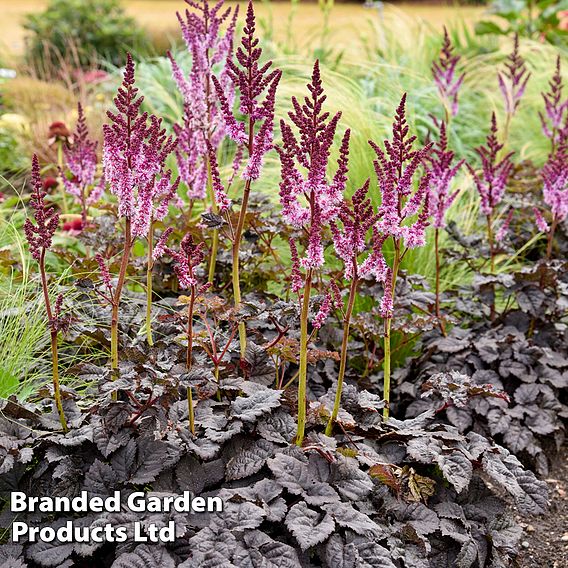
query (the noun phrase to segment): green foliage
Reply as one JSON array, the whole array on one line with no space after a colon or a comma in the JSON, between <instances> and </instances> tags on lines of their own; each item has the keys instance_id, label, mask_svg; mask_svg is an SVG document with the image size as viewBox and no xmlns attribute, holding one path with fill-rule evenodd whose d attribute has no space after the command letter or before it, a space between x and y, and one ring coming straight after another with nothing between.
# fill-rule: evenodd
<instances>
[{"instance_id":1,"label":"green foliage","mask_svg":"<svg viewBox=\"0 0 568 568\"><path fill-rule=\"evenodd\" d=\"M7 176L18 172L24 169L27 165L27 161L25 160L17 138L12 130L0 127L0 176ZM1 180L0 185L2 185Z\"/></svg>"},{"instance_id":2,"label":"green foliage","mask_svg":"<svg viewBox=\"0 0 568 568\"><path fill-rule=\"evenodd\" d=\"M492 34L497 35L510 35L515 34L536 39L543 39L557 46L568 46L568 30L561 29L560 14L568 9L568 0L543 0L539 1L529 0L494 0L489 12L501 19L497 22L493 20L484 20L477 23L475 27L476 33L480 35Z\"/></svg>"},{"instance_id":3,"label":"green foliage","mask_svg":"<svg viewBox=\"0 0 568 568\"><path fill-rule=\"evenodd\" d=\"M58 68L62 62L71 61L83 67L87 67L102 60L119 66L124 62L126 51L143 52L147 50L149 43L145 33L136 23L133 18L126 16L118 0L51 0L44 12L27 16L24 27L30 34L27 41L27 51L26 56L30 64L45 71L54 67Z\"/></svg>"}]
</instances>

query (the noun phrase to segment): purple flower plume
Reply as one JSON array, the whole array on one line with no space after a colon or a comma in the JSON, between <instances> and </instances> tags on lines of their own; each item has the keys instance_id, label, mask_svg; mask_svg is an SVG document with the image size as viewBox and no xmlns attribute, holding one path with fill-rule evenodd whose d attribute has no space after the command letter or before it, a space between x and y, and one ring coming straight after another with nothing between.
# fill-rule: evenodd
<instances>
[{"instance_id":1,"label":"purple flower plume","mask_svg":"<svg viewBox=\"0 0 568 568\"><path fill-rule=\"evenodd\" d=\"M540 210L535 207L534 206L533 210L535 217L535 222L537 226L538 230L544 233L548 233L548 232L550 228L548 224L544 218Z\"/></svg>"},{"instance_id":2,"label":"purple flower plume","mask_svg":"<svg viewBox=\"0 0 568 568\"><path fill-rule=\"evenodd\" d=\"M510 208L506 217L501 226L497 232L495 238L496 241L499 242L503 241L507 233L514 214L514 209Z\"/></svg>"},{"instance_id":3,"label":"purple flower plume","mask_svg":"<svg viewBox=\"0 0 568 568\"><path fill-rule=\"evenodd\" d=\"M114 100L118 113L107 111L111 123L103 126L104 137L103 156L104 175L112 193L118 197L118 215L132 221L132 237L142 237L147 235L152 221L163 219L167 213L169 203L176 195L179 178L172 182L172 172L166 168L166 160L175 148L176 142L171 136L167 136L161 125L161 119L140 111L140 106L143 100L135 86L134 62L128 53L123 82Z\"/></svg>"},{"instance_id":4,"label":"purple flower plume","mask_svg":"<svg viewBox=\"0 0 568 568\"><path fill-rule=\"evenodd\" d=\"M344 275L346 279L350 280L360 273L361 269L366 264L358 264L357 260L359 255L367 249L366 234L376 223L379 217L374 211L370 198L368 199L369 179L353 195L351 202L343 201L339 208L337 219L330 222L334 245L337 255L343 260L345 268Z\"/></svg>"},{"instance_id":5,"label":"purple flower plume","mask_svg":"<svg viewBox=\"0 0 568 568\"><path fill-rule=\"evenodd\" d=\"M454 50L447 30L444 26L444 39L440 55L438 60L432 63L432 74L440 95L445 107L451 116L456 116L458 112L458 94L464 80L465 72L458 76L456 72L456 68L461 58L459 55L454 54Z\"/></svg>"},{"instance_id":6,"label":"purple flower plume","mask_svg":"<svg viewBox=\"0 0 568 568\"><path fill-rule=\"evenodd\" d=\"M338 215L341 207L348 166L348 154L350 131L346 131L343 137L336 171L331 181L327 181L330 153L340 116L339 112L330 119L329 113L323 111L323 104L326 99L322 85L318 60L314 66L311 82L307 85L310 95L305 97L303 105L293 96L292 101L293 109L288 115L298 132L298 138L289 124L281 120L282 146L277 148L280 158L281 166L280 198L284 219L294 227L303 229L307 232L308 240L305 256L300 260L300 265L307 269L314 269L322 266L324 260L323 255L322 232Z\"/></svg>"},{"instance_id":7,"label":"purple flower plume","mask_svg":"<svg viewBox=\"0 0 568 568\"><path fill-rule=\"evenodd\" d=\"M213 84L213 77L217 80L224 95L227 106L231 107L234 99L234 88L228 76L226 62L231 56L238 9L224 8L224 0L211 5L207 0L195 1L185 1L192 10L187 8L183 14L177 14L184 40L191 56L192 66L187 77L172 55L168 53L172 68L173 77L184 99L184 112L183 123L173 127L179 142L175 151L181 179L187 186L189 199L200 199L205 198L208 174L207 172L208 144L217 152L227 134L220 103ZM220 33L222 26L228 20L224 33Z\"/></svg>"},{"instance_id":8,"label":"purple flower plume","mask_svg":"<svg viewBox=\"0 0 568 568\"><path fill-rule=\"evenodd\" d=\"M543 133L555 144L562 135L564 130L568 136L568 98L563 98L563 84L561 72L561 60L559 55L557 58L555 72L549 84L550 90L542 95L545 106L545 114L539 112Z\"/></svg>"},{"instance_id":9,"label":"purple flower plume","mask_svg":"<svg viewBox=\"0 0 568 568\"><path fill-rule=\"evenodd\" d=\"M245 117L245 123L238 120L233 113L231 100L220 80L214 76L212 78L224 121L227 134L238 144L244 144L248 151L248 161L244 168L242 176L244 180L256 180L260 175L264 157L273 146L274 111L276 92L281 76L281 70L270 70L272 62L260 63L262 51L255 33L256 24L253 3L249 2L241 44L236 50L234 57L227 58L227 75L233 87L239 93L239 113Z\"/></svg>"},{"instance_id":10,"label":"purple flower plume","mask_svg":"<svg viewBox=\"0 0 568 568\"><path fill-rule=\"evenodd\" d=\"M204 261L204 242L194 243L193 236L189 233L185 235L180 244L180 250L177 251L167 248L167 252L172 258L174 262L174 271L178 279L181 288L186 289L190 289L199 285L196 273L196 268ZM209 286L206 284L199 287L198 293L205 291Z\"/></svg>"},{"instance_id":11,"label":"purple flower plume","mask_svg":"<svg viewBox=\"0 0 568 568\"><path fill-rule=\"evenodd\" d=\"M509 176L513 168L513 164L510 159L513 152L506 154L503 158L499 159L499 154L503 148L503 144L499 144L497 136L498 131L495 113L493 112L491 122L491 130L486 140L486 145L476 148L476 151L480 157L482 168L479 174L468 164L467 166L474 180L475 185L481 199L481 209L485 215L491 215L496 207L501 201L504 195Z\"/></svg>"},{"instance_id":12,"label":"purple flower plume","mask_svg":"<svg viewBox=\"0 0 568 568\"><path fill-rule=\"evenodd\" d=\"M450 187L453 179L465 161L463 159L454 165L454 152L448 149L448 143L446 131L446 125L442 122L440 128L440 138L428 159L430 175L430 209L433 216L433 226L438 229L444 228L446 224L445 217L448 210L454 201L460 191L458 190L451 192Z\"/></svg>"},{"instance_id":13,"label":"purple flower plume","mask_svg":"<svg viewBox=\"0 0 568 568\"><path fill-rule=\"evenodd\" d=\"M62 175L63 182L67 191L76 198L77 202L85 208L99 200L104 190L104 176L95 184L97 161L97 142L90 139L89 133L82 105L78 103L78 118L75 130L72 137L72 144L68 144L64 150L64 156L67 167L72 178Z\"/></svg>"},{"instance_id":14,"label":"purple flower plume","mask_svg":"<svg viewBox=\"0 0 568 568\"><path fill-rule=\"evenodd\" d=\"M29 217L25 220L24 229L25 235L33 258L39 262L45 251L51 248L53 236L58 226L59 221L59 217L54 207L47 204L45 198L47 193L43 188L40 173L39 161L35 153L32 160L31 182L33 189L30 198L30 205L34 210L34 215L35 225Z\"/></svg>"},{"instance_id":15,"label":"purple flower plume","mask_svg":"<svg viewBox=\"0 0 568 568\"><path fill-rule=\"evenodd\" d=\"M555 222L558 223L567 218L568 214L568 138L563 138L560 143L555 153L550 156L543 168L541 173L543 181L543 195L544 201L548 207Z\"/></svg>"},{"instance_id":16,"label":"purple flower plume","mask_svg":"<svg viewBox=\"0 0 568 568\"><path fill-rule=\"evenodd\" d=\"M524 58L519 53L519 41L517 33L514 39L514 45L512 53L508 56L505 65L506 70L503 73L499 72L498 77L499 86L505 103L505 109L508 115L513 115L517 110L526 88L527 83L531 75L528 71Z\"/></svg>"},{"instance_id":17,"label":"purple flower plume","mask_svg":"<svg viewBox=\"0 0 568 568\"><path fill-rule=\"evenodd\" d=\"M384 144L385 150L381 149L378 145L371 141L369 143L376 153L374 164L382 200L378 211L380 218L377 227L385 238L404 239L405 247L412 248L423 244L424 232L429 222L429 190L431 175L428 171L422 172L431 151L432 143L418 150L413 150L413 144L416 140L416 136L408 136L409 128L406 119L406 93L397 108L393 128L393 141L385 140ZM418 175L418 187L414 190L414 180ZM417 220L411 221L420 210Z\"/></svg>"}]
</instances>

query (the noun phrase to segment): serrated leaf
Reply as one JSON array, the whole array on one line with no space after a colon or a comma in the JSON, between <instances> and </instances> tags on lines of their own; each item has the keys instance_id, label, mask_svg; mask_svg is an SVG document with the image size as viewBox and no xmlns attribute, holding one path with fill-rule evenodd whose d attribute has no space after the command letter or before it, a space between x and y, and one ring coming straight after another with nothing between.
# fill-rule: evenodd
<instances>
[{"instance_id":1,"label":"serrated leaf","mask_svg":"<svg viewBox=\"0 0 568 568\"><path fill-rule=\"evenodd\" d=\"M133 552L121 554L112 565L112 568L175 568L175 562L173 558L165 548L158 546L138 545Z\"/></svg>"},{"instance_id":2,"label":"serrated leaf","mask_svg":"<svg viewBox=\"0 0 568 568\"><path fill-rule=\"evenodd\" d=\"M300 502L291 508L286 516L285 523L300 545L301 549L304 551L325 541L332 533L335 527L333 519L327 513L325 516L309 508L305 502Z\"/></svg>"},{"instance_id":3,"label":"serrated leaf","mask_svg":"<svg viewBox=\"0 0 568 568\"><path fill-rule=\"evenodd\" d=\"M278 443L289 444L296 433L296 423L290 414L282 410L278 410L264 417L257 423L257 430L260 436L272 442Z\"/></svg>"},{"instance_id":4,"label":"serrated leaf","mask_svg":"<svg viewBox=\"0 0 568 568\"><path fill-rule=\"evenodd\" d=\"M473 468L472 464L468 458L460 452L456 451L448 455L442 454L437 457L437 462L444 476L455 488L458 493L460 493L469 486L473 473Z\"/></svg>"},{"instance_id":5,"label":"serrated leaf","mask_svg":"<svg viewBox=\"0 0 568 568\"><path fill-rule=\"evenodd\" d=\"M164 470L176 464L179 460L180 454L179 450L172 444L157 440L153 440L145 438L141 438L138 443L137 456L135 464L130 477L130 482L136 484L142 484L154 481L159 474Z\"/></svg>"},{"instance_id":6,"label":"serrated leaf","mask_svg":"<svg viewBox=\"0 0 568 568\"><path fill-rule=\"evenodd\" d=\"M85 475L85 489L94 495L103 496L110 495L118 480L116 473L110 465L95 459L95 460Z\"/></svg>"},{"instance_id":7,"label":"serrated leaf","mask_svg":"<svg viewBox=\"0 0 568 568\"><path fill-rule=\"evenodd\" d=\"M253 393L247 397L238 397L232 404L232 410L233 416L246 422L254 422L261 416L280 406L280 398L282 391L270 389L260 389Z\"/></svg>"},{"instance_id":8,"label":"serrated leaf","mask_svg":"<svg viewBox=\"0 0 568 568\"><path fill-rule=\"evenodd\" d=\"M365 542L356 545L358 561L357 566L360 568L397 568L395 564L392 562L390 552L382 546L374 542Z\"/></svg>"},{"instance_id":9,"label":"serrated leaf","mask_svg":"<svg viewBox=\"0 0 568 568\"><path fill-rule=\"evenodd\" d=\"M273 454L274 448L272 443L262 439L255 442L248 448L242 451L237 455L230 459L226 466L226 477L228 481L244 478L257 473L264 465L269 457Z\"/></svg>"},{"instance_id":10,"label":"serrated leaf","mask_svg":"<svg viewBox=\"0 0 568 568\"><path fill-rule=\"evenodd\" d=\"M56 541L50 542L39 541L32 544L26 549L26 557L40 565L48 568L58 566L73 553L74 548L74 544L70 543L60 543Z\"/></svg>"},{"instance_id":11,"label":"serrated leaf","mask_svg":"<svg viewBox=\"0 0 568 568\"><path fill-rule=\"evenodd\" d=\"M360 535L375 535L380 532L380 527L375 523L366 515L358 511L351 505L347 503L332 503L330 504L322 505L322 509L329 513L339 526L348 528Z\"/></svg>"}]
</instances>

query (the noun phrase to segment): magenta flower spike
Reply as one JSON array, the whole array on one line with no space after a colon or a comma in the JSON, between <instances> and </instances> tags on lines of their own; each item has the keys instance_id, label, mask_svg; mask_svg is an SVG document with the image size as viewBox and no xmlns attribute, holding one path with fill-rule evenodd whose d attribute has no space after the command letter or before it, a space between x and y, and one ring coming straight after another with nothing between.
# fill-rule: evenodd
<instances>
[{"instance_id":1,"label":"magenta flower spike","mask_svg":"<svg viewBox=\"0 0 568 568\"><path fill-rule=\"evenodd\" d=\"M404 94L396 111L392 129L393 134L392 141L385 140L383 149L373 142L369 141L376 154L376 158L373 163L381 196L381 204L378 211L379 219L375 226L373 238L373 251L367 260L384 283L384 292L381 304L381 313L384 320L384 394L385 406L383 412L383 420L388 420L389 414L391 363L390 339L391 335L391 326L394 313L394 298L396 282L401 263L408 250L425 245L425 232L431 218L430 197L431 172L426 168L433 144L416 150L412 148L417 137L409 135L409 128L406 118L406 94ZM392 239L394 250L393 266L389 267L382 257L382 247L387 239Z\"/></svg>"},{"instance_id":2,"label":"magenta flower spike","mask_svg":"<svg viewBox=\"0 0 568 568\"><path fill-rule=\"evenodd\" d=\"M184 40L192 61L190 73L186 76L172 54L168 53L172 68L173 77L184 99L184 112L183 123L175 126L174 130L178 140L176 155L180 176L188 191L188 197L192 200L205 198L207 192L209 145L216 154L228 134L221 111L221 106L212 82L213 76L217 79L225 96L227 105L231 107L234 99L234 88L228 76L226 62L232 56L235 26L238 14L238 5L234 10L224 7L224 0L211 4L206 0L197 1L185 0L189 7L184 13L177 14ZM229 22L223 33L222 27L227 20Z\"/></svg>"},{"instance_id":3,"label":"magenta flower spike","mask_svg":"<svg viewBox=\"0 0 568 568\"><path fill-rule=\"evenodd\" d=\"M104 175L96 182L97 154L97 142L90 139L89 133L82 105L78 103L78 118L75 130L72 137L72 144L67 145L63 152L67 168L71 175L71 179L62 172L61 176L66 191L72 195L81 206L83 227L86 225L89 206L97 202L103 194L105 186Z\"/></svg>"},{"instance_id":4,"label":"magenta flower spike","mask_svg":"<svg viewBox=\"0 0 568 568\"><path fill-rule=\"evenodd\" d=\"M454 164L455 153L448 148L448 143L445 122L440 125L440 136L428 159L428 168L430 172L430 207L433 217L433 226L437 229L443 229L446 225L445 216L458 194L460 190L451 191L451 184L457 173L465 161L461 160Z\"/></svg>"},{"instance_id":5,"label":"magenta flower spike","mask_svg":"<svg viewBox=\"0 0 568 568\"><path fill-rule=\"evenodd\" d=\"M154 222L164 220L171 202L176 196L180 178L172 181L172 172L166 167L166 161L177 145L173 136L167 136L161 125L161 119L140 110L143 100L135 85L135 67L132 57L128 53L123 81L114 100L117 112L107 111L110 123L103 126L104 141L103 148L103 168L105 180L118 201L118 216L125 221L123 254L117 284L111 299L112 310L111 333L111 367L116 377L118 369L118 312L132 245L137 238L146 238L148 242L148 251L146 288L147 296L147 325L148 344L153 344L150 325L151 315L153 252L153 232Z\"/></svg>"},{"instance_id":6,"label":"magenta flower spike","mask_svg":"<svg viewBox=\"0 0 568 568\"><path fill-rule=\"evenodd\" d=\"M531 74L528 70L524 59L519 52L519 37L515 34L513 50L507 58L505 65L505 71L498 73L499 86L504 100L506 113L511 116L515 114L526 89L526 86Z\"/></svg>"},{"instance_id":7,"label":"magenta flower spike","mask_svg":"<svg viewBox=\"0 0 568 568\"><path fill-rule=\"evenodd\" d=\"M545 113L539 112L541 122L543 131L546 137L550 139L552 144L552 153L554 153L557 144L562 136L568 136L568 98L563 98L563 91L564 87L561 72L561 60L559 55L557 58L555 72L549 83L550 90L542 94L545 106Z\"/></svg>"},{"instance_id":8,"label":"magenta flower spike","mask_svg":"<svg viewBox=\"0 0 568 568\"><path fill-rule=\"evenodd\" d=\"M241 206L236 226L231 226L232 254L232 279L235 308L239 310L241 302L239 254L245 222L252 182L260 177L266 153L273 148L273 134L276 91L281 77L281 70L271 70L272 62L261 63L262 50L259 46L259 40L256 36L256 22L252 1L249 1L243 35L233 57L227 59L227 75L238 97L238 113L234 113L231 101L218 78L212 75L212 79L227 134L238 144L234 165L240 161L242 157L245 162L241 176L245 183L243 191ZM247 342L245 322L241 322L238 327L241 358L245 355ZM226 188L222 193L220 181L215 178L216 195L226 195ZM210 282L213 276L210 264ZM218 172L212 174L218 178Z\"/></svg>"},{"instance_id":9,"label":"magenta flower spike","mask_svg":"<svg viewBox=\"0 0 568 568\"><path fill-rule=\"evenodd\" d=\"M461 57L455 54L447 29L444 26L444 40L438 60L433 62L431 68L434 81L438 89L439 94L446 110L446 116L445 121L448 122L450 117L455 117L458 112L458 95L466 73L458 74L456 70Z\"/></svg>"},{"instance_id":10,"label":"magenta flower spike","mask_svg":"<svg viewBox=\"0 0 568 568\"><path fill-rule=\"evenodd\" d=\"M59 223L59 217L54 207L49 205L45 200L47 193L43 186L40 173L40 167L38 157L34 154L32 161L31 183L33 188L30 198L30 205L34 212L34 221L27 217L24 224L24 231L32 257L38 262L41 280L41 284L51 338L52 372L53 393L55 405L63 431L67 432L68 428L64 412L59 381L58 360L58 332L66 326L67 322L61 315L63 296L59 295L52 309L49 292L45 261L46 252L51 248L54 235Z\"/></svg>"},{"instance_id":11,"label":"magenta flower spike","mask_svg":"<svg viewBox=\"0 0 568 568\"><path fill-rule=\"evenodd\" d=\"M504 147L498 140L498 128L495 113L493 113L491 120L491 129L486 139L486 145L475 149L481 160L481 172L477 173L469 164L467 166L474 180L475 185L481 199L481 208L483 213L487 216L492 216L496 207L501 203L506 189L507 183L513 167L513 164L510 159L514 152L507 153L503 158L499 158L499 154Z\"/></svg>"},{"instance_id":12,"label":"magenta flower spike","mask_svg":"<svg viewBox=\"0 0 568 568\"><path fill-rule=\"evenodd\" d=\"M547 162L543 167L541 174L543 182L543 199L549 210L553 221L548 229L548 242L546 255L547 261L551 258L554 234L558 224L565 220L568 216L568 136L560 139L555 153L550 155ZM540 230L544 230L546 223L540 214L540 220L537 215L537 222Z\"/></svg>"},{"instance_id":13,"label":"magenta flower spike","mask_svg":"<svg viewBox=\"0 0 568 568\"><path fill-rule=\"evenodd\" d=\"M293 109L288 115L297 132L297 136L291 125L281 120L282 145L278 149L281 165L280 200L284 219L295 228L301 228L307 236L303 255L299 256L296 244L291 241L292 273L292 287L298 292L303 285L303 296L301 300L300 333L300 360L298 396L298 425L296 444L301 445L304 437L306 413L308 321L308 315L313 273L324 264L323 231L339 216L343 201L343 193L347 179L350 130L346 131L342 139L336 170L332 177L328 172L331 150L340 117L340 112L331 117L323 108L326 97L323 89L318 60L314 65L311 81L307 86L309 93L301 104L296 97L291 98ZM319 312L312 323L317 327L322 325L333 304L333 298L326 296ZM305 272L302 284L302 268Z\"/></svg>"}]
</instances>

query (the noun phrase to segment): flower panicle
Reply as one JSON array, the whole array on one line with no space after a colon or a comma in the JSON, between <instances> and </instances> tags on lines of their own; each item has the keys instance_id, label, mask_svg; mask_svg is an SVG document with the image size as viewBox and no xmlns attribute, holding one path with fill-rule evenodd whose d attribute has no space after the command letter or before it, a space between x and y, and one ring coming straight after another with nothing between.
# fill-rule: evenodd
<instances>
[{"instance_id":1,"label":"flower panicle","mask_svg":"<svg viewBox=\"0 0 568 568\"><path fill-rule=\"evenodd\" d=\"M29 246L31 255L36 261L40 261L42 254L51 248L54 235L59 223L59 216L54 207L48 204L45 198L47 193L43 186L40 174L40 167L38 158L35 153L32 159L32 170L31 174L32 192L30 198L30 205L34 211L34 215L35 225L29 217L25 219L24 228L25 235Z\"/></svg>"},{"instance_id":2,"label":"flower panicle","mask_svg":"<svg viewBox=\"0 0 568 568\"><path fill-rule=\"evenodd\" d=\"M330 155L340 117L340 112L330 118L330 114L322 109L326 98L322 83L319 64L317 60L314 65L311 79L307 86L309 92L302 105L294 96L292 100L293 110L289 112L290 121L296 128L298 135L294 134L291 124L281 121L282 143L278 149L281 165L280 200L284 218L294 227L304 229L308 236L308 240L304 257L300 259L300 265L306 269L316 269L322 266L324 261L322 238L322 232L338 217L343 199L342 194L347 180L350 132L347 130L343 136L336 169L332 180L328 181L328 174Z\"/></svg>"},{"instance_id":3,"label":"flower panicle","mask_svg":"<svg viewBox=\"0 0 568 568\"><path fill-rule=\"evenodd\" d=\"M378 211L380 217L378 228L385 238L406 239L410 238L414 247L422 240L419 236L427 224L426 214L431 213L423 206L429 198L429 188L430 174L427 170L427 162L433 147L431 143L419 149L412 148L417 136L410 136L406 116L406 94L404 94L396 111L392 129L393 135L392 141L384 140L384 150L371 140L369 143L377 155L373 163L381 195L381 204ZM422 212L416 220L412 220L422 207ZM418 177L418 187L414 190L416 177ZM416 228L411 231L412 224L417 224Z\"/></svg>"},{"instance_id":4,"label":"flower panicle","mask_svg":"<svg viewBox=\"0 0 568 568\"><path fill-rule=\"evenodd\" d=\"M563 130L568 130L568 98L563 98L563 92L564 86L561 71L561 59L558 55L556 62L556 67L552 78L549 82L549 91L541 93L544 101L545 108L545 112L539 112L543 132L554 144L562 134Z\"/></svg>"},{"instance_id":5,"label":"flower panicle","mask_svg":"<svg viewBox=\"0 0 568 568\"><path fill-rule=\"evenodd\" d=\"M486 145L475 149L481 160L481 171L479 174L474 170L470 164L467 164L468 169L474 180L475 185L481 199L481 209L485 215L491 215L502 200L504 195L508 180L513 168L513 163L511 159L513 151L500 158L500 153L504 146L498 140L498 128L495 113L493 113L491 120L491 128L486 140Z\"/></svg>"},{"instance_id":6,"label":"flower panicle","mask_svg":"<svg viewBox=\"0 0 568 568\"><path fill-rule=\"evenodd\" d=\"M498 79L499 85L504 101L507 114L512 115L516 112L526 89L527 84L531 74L528 70L524 58L520 55L519 48L519 39L518 34L515 34L514 41L513 50L509 55L505 63L505 71L498 73Z\"/></svg>"},{"instance_id":7,"label":"flower panicle","mask_svg":"<svg viewBox=\"0 0 568 568\"><path fill-rule=\"evenodd\" d=\"M557 223L562 221L568 217L568 137L560 140L559 146L554 154L550 155L542 170L541 174L543 182L543 198L550 211L553 218Z\"/></svg>"},{"instance_id":8,"label":"flower panicle","mask_svg":"<svg viewBox=\"0 0 568 568\"><path fill-rule=\"evenodd\" d=\"M459 189L452 192L451 187L452 182L465 161L461 160L454 164L454 152L448 148L446 126L443 121L440 125L440 133L438 141L433 149L432 153L428 158L428 170L430 173L430 186L429 190L430 198L430 205L433 218L433 226L438 229L446 227L445 217L447 212L453 203L459 193Z\"/></svg>"},{"instance_id":9,"label":"flower panicle","mask_svg":"<svg viewBox=\"0 0 568 568\"><path fill-rule=\"evenodd\" d=\"M454 53L454 47L452 43L446 27L444 27L444 39L438 60L434 61L431 68L434 81L444 105L448 111L449 115L453 117L457 115L459 106L458 101L459 91L463 83L465 76L465 72L457 76L456 69L462 57Z\"/></svg>"},{"instance_id":10,"label":"flower panicle","mask_svg":"<svg viewBox=\"0 0 568 568\"><path fill-rule=\"evenodd\" d=\"M184 289L190 289L195 287L199 287L199 292L204 291L203 286L200 286L195 272L197 268L203 261L205 257L204 249L205 245L203 242L195 243L192 235L188 232L183 238L181 242L179 252L168 247L165 249L168 254L174 260L174 271L178 279L180 286Z\"/></svg>"},{"instance_id":11,"label":"flower panicle","mask_svg":"<svg viewBox=\"0 0 568 568\"><path fill-rule=\"evenodd\" d=\"M112 192L117 196L119 204L118 215L132 221L132 237L145 237L153 220L162 218L166 214L169 202L175 197L179 181L173 180L171 171L166 168L166 160L175 150L178 141L162 127L162 120L153 115L138 112L142 98L137 96L137 90L134 84L134 62L129 54L122 84L114 100L118 113L108 112L112 124L104 125L103 165L104 177Z\"/></svg>"}]
</instances>

